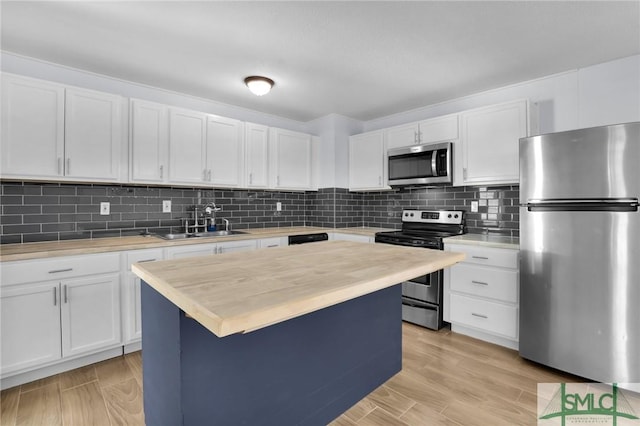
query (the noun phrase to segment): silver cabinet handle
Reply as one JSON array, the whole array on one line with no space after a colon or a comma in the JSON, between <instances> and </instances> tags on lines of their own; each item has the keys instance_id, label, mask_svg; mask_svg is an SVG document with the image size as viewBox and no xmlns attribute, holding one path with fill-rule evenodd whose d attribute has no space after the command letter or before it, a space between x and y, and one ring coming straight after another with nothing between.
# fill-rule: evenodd
<instances>
[{"instance_id":1,"label":"silver cabinet handle","mask_svg":"<svg viewBox=\"0 0 640 426\"><path fill-rule=\"evenodd\" d=\"M68 272L73 270L73 268L65 268L67 269L52 270L47 272L50 274L60 273L64 272Z\"/></svg>"},{"instance_id":2,"label":"silver cabinet handle","mask_svg":"<svg viewBox=\"0 0 640 426\"><path fill-rule=\"evenodd\" d=\"M483 282L472 280L471 282L474 284L482 285L486 286L490 285L488 283L484 282Z\"/></svg>"},{"instance_id":3,"label":"silver cabinet handle","mask_svg":"<svg viewBox=\"0 0 640 426\"><path fill-rule=\"evenodd\" d=\"M471 314L471 315L477 317L485 319L488 319L488 316L482 314L472 313Z\"/></svg>"},{"instance_id":4,"label":"silver cabinet handle","mask_svg":"<svg viewBox=\"0 0 640 426\"><path fill-rule=\"evenodd\" d=\"M208 180L211 181L212 179L212 172L210 168L208 171Z\"/></svg>"},{"instance_id":5,"label":"silver cabinet handle","mask_svg":"<svg viewBox=\"0 0 640 426\"><path fill-rule=\"evenodd\" d=\"M252 182L253 178L252 180L253 173L249 173L249 184L252 184Z\"/></svg>"},{"instance_id":6,"label":"silver cabinet handle","mask_svg":"<svg viewBox=\"0 0 640 426\"><path fill-rule=\"evenodd\" d=\"M463 179L465 179L466 181L467 177L467 168L463 168Z\"/></svg>"},{"instance_id":7,"label":"silver cabinet handle","mask_svg":"<svg viewBox=\"0 0 640 426\"><path fill-rule=\"evenodd\" d=\"M418 143L421 143L421 135L422 133L419 129L418 131Z\"/></svg>"},{"instance_id":8,"label":"silver cabinet handle","mask_svg":"<svg viewBox=\"0 0 640 426\"><path fill-rule=\"evenodd\" d=\"M160 175L160 179L163 179L163 172L164 166L162 165L160 165L159 169Z\"/></svg>"},{"instance_id":9,"label":"silver cabinet handle","mask_svg":"<svg viewBox=\"0 0 640 426\"><path fill-rule=\"evenodd\" d=\"M70 158L67 158L66 161L66 168L65 173L68 174L70 173Z\"/></svg>"},{"instance_id":10,"label":"silver cabinet handle","mask_svg":"<svg viewBox=\"0 0 640 426\"><path fill-rule=\"evenodd\" d=\"M137 263L142 263L156 261L156 259L154 258L150 259L147 259L138 261Z\"/></svg>"},{"instance_id":11,"label":"silver cabinet handle","mask_svg":"<svg viewBox=\"0 0 640 426\"><path fill-rule=\"evenodd\" d=\"M68 303L68 296L67 285L64 285L63 288L64 299L64 303Z\"/></svg>"},{"instance_id":12,"label":"silver cabinet handle","mask_svg":"<svg viewBox=\"0 0 640 426\"><path fill-rule=\"evenodd\" d=\"M53 287L53 305L56 306L57 306L57 287Z\"/></svg>"},{"instance_id":13,"label":"silver cabinet handle","mask_svg":"<svg viewBox=\"0 0 640 426\"><path fill-rule=\"evenodd\" d=\"M207 179L207 169L203 169L203 181L206 181Z\"/></svg>"},{"instance_id":14,"label":"silver cabinet handle","mask_svg":"<svg viewBox=\"0 0 640 426\"><path fill-rule=\"evenodd\" d=\"M279 245L275 244L271 245L268 245L267 248L279 247Z\"/></svg>"},{"instance_id":15,"label":"silver cabinet handle","mask_svg":"<svg viewBox=\"0 0 640 426\"><path fill-rule=\"evenodd\" d=\"M480 256L472 256L472 258L477 259L483 260L487 260L489 259L488 257Z\"/></svg>"},{"instance_id":16,"label":"silver cabinet handle","mask_svg":"<svg viewBox=\"0 0 640 426\"><path fill-rule=\"evenodd\" d=\"M58 157L57 161L57 165L58 175L61 175L62 173L62 158L60 157Z\"/></svg>"},{"instance_id":17,"label":"silver cabinet handle","mask_svg":"<svg viewBox=\"0 0 640 426\"><path fill-rule=\"evenodd\" d=\"M414 132L414 144L417 144L418 142L418 134L415 130Z\"/></svg>"},{"instance_id":18,"label":"silver cabinet handle","mask_svg":"<svg viewBox=\"0 0 640 426\"><path fill-rule=\"evenodd\" d=\"M380 175L378 178L378 185L381 186L382 184L382 178Z\"/></svg>"}]
</instances>

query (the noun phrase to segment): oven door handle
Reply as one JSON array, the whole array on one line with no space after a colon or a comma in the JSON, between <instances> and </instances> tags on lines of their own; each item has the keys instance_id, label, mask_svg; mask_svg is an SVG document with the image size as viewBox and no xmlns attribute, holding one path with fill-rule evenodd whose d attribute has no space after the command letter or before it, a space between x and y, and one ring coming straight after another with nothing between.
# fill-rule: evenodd
<instances>
[{"instance_id":1,"label":"oven door handle","mask_svg":"<svg viewBox=\"0 0 640 426\"><path fill-rule=\"evenodd\" d=\"M402 297L402 304L405 305L413 307L426 309L433 310L437 310L438 306L433 304L412 299L406 297Z\"/></svg>"}]
</instances>

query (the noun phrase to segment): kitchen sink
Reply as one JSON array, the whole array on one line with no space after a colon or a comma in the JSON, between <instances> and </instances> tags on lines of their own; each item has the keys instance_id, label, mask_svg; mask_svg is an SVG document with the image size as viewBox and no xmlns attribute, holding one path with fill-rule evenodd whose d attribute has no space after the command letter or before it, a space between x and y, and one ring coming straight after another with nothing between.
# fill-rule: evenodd
<instances>
[{"instance_id":1,"label":"kitchen sink","mask_svg":"<svg viewBox=\"0 0 640 426\"><path fill-rule=\"evenodd\" d=\"M246 234L242 231L236 231L232 230L228 231L224 230L218 231L203 232L193 233L178 233L160 234L159 236L164 239L171 240L176 240L190 238L208 238L226 236L241 234Z\"/></svg>"}]
</instances>

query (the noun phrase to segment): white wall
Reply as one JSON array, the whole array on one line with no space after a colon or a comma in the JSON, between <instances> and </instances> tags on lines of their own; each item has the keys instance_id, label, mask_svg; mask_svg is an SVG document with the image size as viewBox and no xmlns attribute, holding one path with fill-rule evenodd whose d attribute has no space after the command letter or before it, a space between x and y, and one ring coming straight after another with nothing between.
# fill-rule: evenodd
<instances>
[{"instance_id":1,"label":"white wall","mask_svg":"<svg viewBox=\"0 0 640 426\"><path fill-rule=\"evenodd\" d=\"M362 122L337 114L331 114L307 123L308 132L315 134L321 137L322 142L320 147L319 170L320 168L318 188L329 188L333 187L348 188L348 169L349 157L348 140L350 135L357 134L362 132Z\"/></svg>"},{"instance_id":2,"label":"white wall","mask_svg":"<svg viewBox=\"0 0 640 426\"><path fill-rule=\"evenodd\" d=\"M578 127L582 128L627 122L640 121L640 55L630 57L578 70Z\"/></svg>"}]
</instances>

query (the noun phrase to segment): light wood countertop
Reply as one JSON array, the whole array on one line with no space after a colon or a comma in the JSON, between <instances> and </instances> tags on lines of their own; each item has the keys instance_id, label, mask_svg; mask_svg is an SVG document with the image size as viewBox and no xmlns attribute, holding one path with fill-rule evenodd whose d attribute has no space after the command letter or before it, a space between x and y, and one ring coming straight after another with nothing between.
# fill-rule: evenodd
<instances>
[{"instance_id":1,"label":"light wood countertop","mask_svg":"<svg viewBox=\"0 0 640 426\"><path fill-rule=\"evenodd\" d=\"M327 241L316 243L246 252L239 252L174 260L134 264L131 270L160 293L217 336L222 337L241 332L248 332L349 300L449 266L464 259L464 254L419 248L340 241Z\"/></svg>"},{"instance_id":2,"label":"light wood countertop","mask_svg":"<svg viewBox=\"0 0 640 426\"><path fill-rule=\"evenodd\" d=\"M475 234L468 233L462 235L444 238L443 240L445 244L458 244L480 246L495 248L502 248L506 249L519 250L519 237L513 237L497 235Z\"/></svg>"},{"instance_id":3,"label":"light wood countertop","mask_svg":"<svg viewBox=\"0 0 640 426\"><path fill-rule=\"evenodd\" d=\"M72 240L0 245L0 262L22 260L49 258L60 256L66 256L152 248L231 241L255 239L321 232L331 232L370 236L374 236L376 232L385 231L389 229L377 228L336 228L306 227L295 227L267 228L243 229L244 234L237 234L229 236L210 238L193 238L177 240L165 240L156 236L138 236Z\"/></svg>"}]
</instances>

